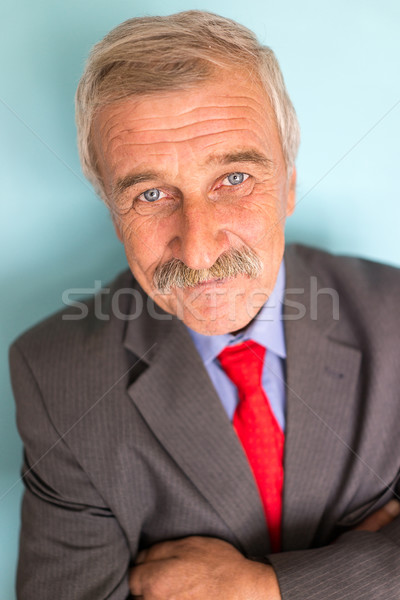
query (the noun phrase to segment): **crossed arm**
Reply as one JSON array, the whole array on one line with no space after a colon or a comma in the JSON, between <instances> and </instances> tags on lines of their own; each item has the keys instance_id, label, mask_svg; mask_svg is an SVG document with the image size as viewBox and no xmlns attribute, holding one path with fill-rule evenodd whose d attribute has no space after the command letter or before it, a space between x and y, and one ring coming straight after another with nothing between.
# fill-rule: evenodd
<instances>
[{"instance_id":1,"label":"crossed arm","mask_svg":"<svg viewBox=\"0 0 400 600\"><path fill-rule=\"evenodd\" d=\"M356 600L397 600L400 596L400 517L383 512L368 520L356 531L345 533L333 544L318 549L273 554L268 557L270 565L249 560L228 543L215 538L193 537L158 544L138 555L134 566L127 577L130 561L136 550L130 547L117 521L76 459L50 422L35 378L18 351L14 347L13 362L15 370L14 390L24 417L18 422L29 462L25 478L26 490L23 506L18 583L20 600L55 598L79 600L125 600L130 593L144 600L214 600L306 600L330 600L341 598Z\"/></svg>"},{"instance_id":2,"label":"crossed arm","mask_svg":"<svg viewBox=\"0 0 400 600\"><path fill-rule=\"evenodd\" d=\"M133 596L147 600L218 600L222 598L232 600L282 600L277 577L272 566L249 560L227 542L213 538L195 536L180 540L163 542L139 553L137 557L135 567L130 570L130 589ZM354 529L360 531L375 532L388 525L400 514L400 502L393 500L368 518Z\"/></svg>"}]
</instances>

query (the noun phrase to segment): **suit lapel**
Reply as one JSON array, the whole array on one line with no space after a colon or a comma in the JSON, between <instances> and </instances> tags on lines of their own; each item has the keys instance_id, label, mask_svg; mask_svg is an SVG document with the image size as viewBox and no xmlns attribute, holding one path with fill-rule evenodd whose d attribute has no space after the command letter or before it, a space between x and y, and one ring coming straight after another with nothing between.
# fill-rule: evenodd
<instances>
[{"instance_id":1,"label":"suit lapel","mask_svg":"<svg viewBox=\"0 0 400 600\"><path fill-rule=\"evenodd\" d=\"M283 528L283 549L305 548L310 545L332 490L342 488L343 466L347 461L352 441L353 399L356 392L361 355L360 351L334 338L338 331L337 322L332 317L332 296L326 293L310 298L310 281L311 273L307 273L301 260L290 250L286 255L286 270L287 274L284 318L287 355L287 405L284 467ZM298 319L300 307L294 305L293 301L303 304L307 314ZM313 314L310 310L312 302L316 303ZM319 280L318 287L324 287Z\"/></svg>"},{"instance_id":2,"label":"suit lapel","mask_svg":"<svg viewBox=\"0 0 400 600\"><path fill-rule=\"evenodd\" d=\"M192 341L184 325L175 318L168 317L165 321L156 323L147 314L139 324L131 322L128 327L124 345L137 356L143 355L149 347L154 349L145 355L148 367L140 377L129 386L128 393L150 428L166 450L232 531L239 545L246 554L260 557L269 551L268 533L258 491L244 453Z\"/></svg>"}]
</instances>

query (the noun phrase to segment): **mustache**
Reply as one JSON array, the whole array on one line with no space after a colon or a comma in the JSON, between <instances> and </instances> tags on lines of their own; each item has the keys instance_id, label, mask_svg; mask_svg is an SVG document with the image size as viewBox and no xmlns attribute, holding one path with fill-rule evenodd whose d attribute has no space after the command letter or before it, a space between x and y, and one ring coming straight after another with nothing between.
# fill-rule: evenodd
<instances>
[{"instance_id":1,"label":"mustache","mask_svg":"<svg viewBox=\"0 0 400 600\"><path fill-rule=\"evenodd\" d=\"M156 268L153 277L153 285L162 294L169 293L172 287L183 288L190 288L211 279L218 279L231 278L241 275L247 275L250 279L255 279L262 273L263 267L261 260L252 248L244 246L241 248L233 248L221 254L212 266L208 269L202 269L198 270L187 267L181 260L174 258Z\"/></svg>"}]
</instances>

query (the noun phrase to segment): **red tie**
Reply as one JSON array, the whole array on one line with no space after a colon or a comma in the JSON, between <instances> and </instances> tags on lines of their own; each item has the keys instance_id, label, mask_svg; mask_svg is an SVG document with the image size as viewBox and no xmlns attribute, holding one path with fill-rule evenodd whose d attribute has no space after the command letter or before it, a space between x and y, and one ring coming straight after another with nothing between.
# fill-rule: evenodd
<instances>
[{"instance_id":1,"label":"red tie","mask_svg":"<svg viewBox=\"0 0 400 600\"><path fill-rule=\"evenodd\" d=\"M283 467L283 457L284 435L272 412L268 399L262 387L262 374L266 349L252 340L225 348L218 356L222 367L233 383L237 386L239 395L239 403L234 414L233 425L245 451L259 489L269 530L272 550L277 553L280 549L280 536L282 505Z\"/></svg>"}]
</instances>

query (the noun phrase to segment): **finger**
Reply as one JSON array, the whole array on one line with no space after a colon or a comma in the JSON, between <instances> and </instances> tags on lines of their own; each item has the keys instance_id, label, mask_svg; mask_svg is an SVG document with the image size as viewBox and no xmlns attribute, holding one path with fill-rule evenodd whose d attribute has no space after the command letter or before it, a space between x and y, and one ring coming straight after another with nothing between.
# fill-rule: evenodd
<instances>
[{"instance_id":1,"label":"finger","mask_svg":"<svg viewBox=\"0 0 400 600\"><path fill-rule=\"evenodd\" d=\"M147 586L148 589L148 583L151 576L151 569L149 569L149 565L139 565L130 569L129 576L129 585L130 591L132 596L140 598L145 596L145 592Z\"/></svg>"},{"instance_id":2,"label":"finger","mask_svg":"<svg viewBox=\"0 0 400 600\"><path fill-rule=\"evenodd\" d=\"M386 504L384 508L389 515L391 515L393 519L400 515L400 501L396 499L392 499L388 504Z\"/></svg>"},{"instance_id":3,"label":"finger","mask_svg":"<svg viewBox=\"0 0 400 600\"><path fill-rule=\"evenodd\" d=\"M141 564L145 562L149 552L149 549L144 549L138 553L135 560L135 564L137 565Z\"/></svg>"},{"instance_id":4,"label":"finger","mask_svg":"<svg viewBox=\"0 0 400 600\"><path fill-rule=\"evenodd\" d=\"M375 532L380 530L383 527L391 523L396 517L400 515L400 501L393 499L383 507L368 517L360 524L354 529L356 530L371 531Z\"/></svg>"},{"instance_id":5,"label":"finger","mask_svg":"<svg viewBox=\"0 0 400 600\"><path fill-rule=\"evenodd\" d=\"M140 571L141 567L137 566L130 569L129 576L129 585L130 591L132 596L137 597L142 597L143 587L141 581L141 575Z\"/></svg>"},{"instance_id":6,"label":"finger","mask_svg":"<svg viewBox=\"0 0 400 600\"><path fill-rule=\"evenodd\" d=\"M190 537L176 540L170 540L161 542L139 552L134 563L137 565L142 564L146 562L165 559L176 558L181 554L187 551Z\"/></svg>"},{"instance_id":7,"label":"finger","mask_svg":"<svg viewBox=\"0 0 400 600\"><path fill-rule=\"evenodd\" d=\"M162 582L164 575L170 567L167 560L156 560L132 567L129 572L129 587L131 594L135 597L143 597L145 600L154 598L154 590L157 590L160 582Z\"/></svg>"}]
</instances>

